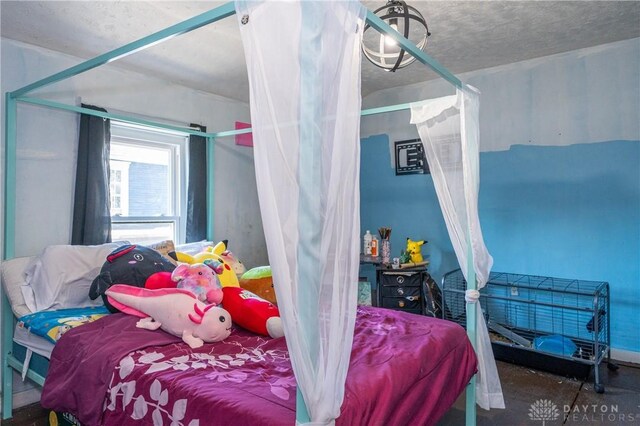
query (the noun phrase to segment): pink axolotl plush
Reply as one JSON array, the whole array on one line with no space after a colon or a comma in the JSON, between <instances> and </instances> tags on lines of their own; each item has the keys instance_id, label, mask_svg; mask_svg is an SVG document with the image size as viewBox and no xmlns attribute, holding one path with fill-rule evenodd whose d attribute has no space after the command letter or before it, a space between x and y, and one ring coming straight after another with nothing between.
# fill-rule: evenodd
<instances>
[{"instance_id":1,"label":"pink axolotl plush","mask_svg":"<svg viewBox=\"0 0 640 426\"><path fill-rule=\"evenodd\" d=\"M221 303L223 296L222 287L217 276L217 270L202 263L190 264L181 264L171 273L171 279L177 283L177 288L188 290L195 294L199 301L217 305Z\"/></svg>"},{"instance_id":2,"label":"pink axolotl plush","mask_svg":"<svg viewBox=\"0 0 640 426\"><path fill-rule=\"evenodd\" d=\"M206 305L198 300L194 294L187 290L170 288L152 290L125 285L113 285L105 293L110 303L122 312L143 318L137 322L136 327L152 330L161 329L171 334L178 336L193 349L203 346L204 342L210 343L221 341L229 336L232 324L231 317L227 311L214 305Z\"/></svg>"}]
</instances>

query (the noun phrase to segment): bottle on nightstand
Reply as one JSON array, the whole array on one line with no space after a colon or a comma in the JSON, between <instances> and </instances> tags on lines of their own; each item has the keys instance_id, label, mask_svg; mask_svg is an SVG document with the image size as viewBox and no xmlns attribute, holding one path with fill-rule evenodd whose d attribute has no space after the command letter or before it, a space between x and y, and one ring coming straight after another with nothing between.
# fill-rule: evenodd
<instances>
[{"instance_id":1,"label":"bottle on nightstand","mask_svg":"<svg viewBox=\"0 0 640 426\"><path fill-rule=\"evenodd\" d=\"M371 256L374 257L378 257L379 255L379 243L377 237L373 236L372 235L371 246Z\"/></svg>"},{"instance_id":2,"label":"bottle on nightstand","mask_svg":"<svg viewBox=\"0 0 640 426\"><path fill-rule=\"evenodd\" d=\"M371 256L371 252L372 240L373 237L369 230L367 230L363 238L363 254L366 256Z\"/></svg>"}]
</instances>

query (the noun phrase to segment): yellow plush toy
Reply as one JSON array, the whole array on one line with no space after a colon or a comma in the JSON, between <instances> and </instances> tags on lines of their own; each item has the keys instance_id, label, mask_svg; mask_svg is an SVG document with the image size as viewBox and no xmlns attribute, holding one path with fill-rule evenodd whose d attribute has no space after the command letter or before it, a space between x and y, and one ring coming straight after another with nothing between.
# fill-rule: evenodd
<instances>
[{"instance_id":1,"label":"yellow plush toy","mask_svg":"<svg viewBox=\"0 0 640 426\"><path fill-rule=\"evenodd\" d=\"M409 238L407 238L406 252L411 256L411 262L416 263L423 262L423 257L421 253L421 246L424 244L425 240L419 241L414 241Z\"/></svg>"},{"instance_id":2,"label":"yellow plush toy","mask_svg":"<svg viewBox=\"0 0 640 426\"><path fill-rule=\"evenodd\" d=\"M229 259L235 259L235 257L230 257L229 252L226 247L226 241L221 241L213 247L207 247L204 251L193 256L180 252L172 252L173 257L179 262L191 264L199 263L210 264L217 262L219 264L212 268L216 273L222 287L239 287L239 283L238 278L234 269L234 265L229 265Z\"/></svg>"}]
</instances>

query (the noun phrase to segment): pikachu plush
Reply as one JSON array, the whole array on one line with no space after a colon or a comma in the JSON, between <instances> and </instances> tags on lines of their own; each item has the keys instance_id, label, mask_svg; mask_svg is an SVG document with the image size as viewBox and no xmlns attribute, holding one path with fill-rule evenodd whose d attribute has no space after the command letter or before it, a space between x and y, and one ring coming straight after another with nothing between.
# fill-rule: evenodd
<instances>
[{"instance_id":1,"label":"pikachu plush","mask_svg":"<svg viewBox=\"0 0 640 426\"><path fill-rule=\"evenodd\" d=\"M406 249L406 253L410 255L412 263L416 263L423 262L423 257L421 251L421 247L425 242L424 240L418 241L414 241L407 237Z\"/></svg>"}]
</instances>

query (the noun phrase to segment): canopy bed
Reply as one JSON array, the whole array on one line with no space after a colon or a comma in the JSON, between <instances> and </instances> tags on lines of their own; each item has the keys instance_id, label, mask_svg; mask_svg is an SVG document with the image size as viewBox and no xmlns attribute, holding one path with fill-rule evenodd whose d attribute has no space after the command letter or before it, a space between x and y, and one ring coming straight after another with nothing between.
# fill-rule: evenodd
<instances>
[{"instance_id":1,"label":"canopy bed","mask_svg":"<svg viewBox=\"0 0 640 426\"><path fill-rule=\"evenodd\" d=\"M474 377L467 387L467 424L475 424L475 401L485 408L502 406L502 396L483 317L477 309L477 287L485 284L492 261L484 246L477 216L478 168L478 94L358 2L242 2L229 3L9 93L5 97L5 149L4 259L14 258L16 205L16 103L23 102L204 136L208 139L207 155L212 165L216 138L254 131L255 163L262 218L286 337L286 347L297 386L296 423L333 424L346 406L341 404L353 397L353 377L346 374L357 358L355 351L362 334L357 332L371 313L356 310L356 287L359 258L359 116L409 109L423 141L454 248L468 282L467 333L478 354L478 385ZM25 96L30 92L118 59L178 35L233 15L237 13L250 77L252 129L208 133ZM401 47L452 84L457 94L443 99L364 110L360 112L360 41L365 24L393 38ZM12 353L13 314L7 297L3 297L3 418L11 417L12 369L22 369L22 364ZM444 137L456 147L459 159L455 172L441 161L436 144ZM208 173L208 191L211 195L214 186L213 173ZM268 54L282 59L274 64L263 59ZM44 378L31 372L26 374L43 384ZM212 218L209 214L208 235L213 238ZM213 196L209 196L209 212L213 212ZM90 324L82 326L78 330L89 330ZM426 327L424 319L415 320Z\"/></svg>"}]
</instances>

